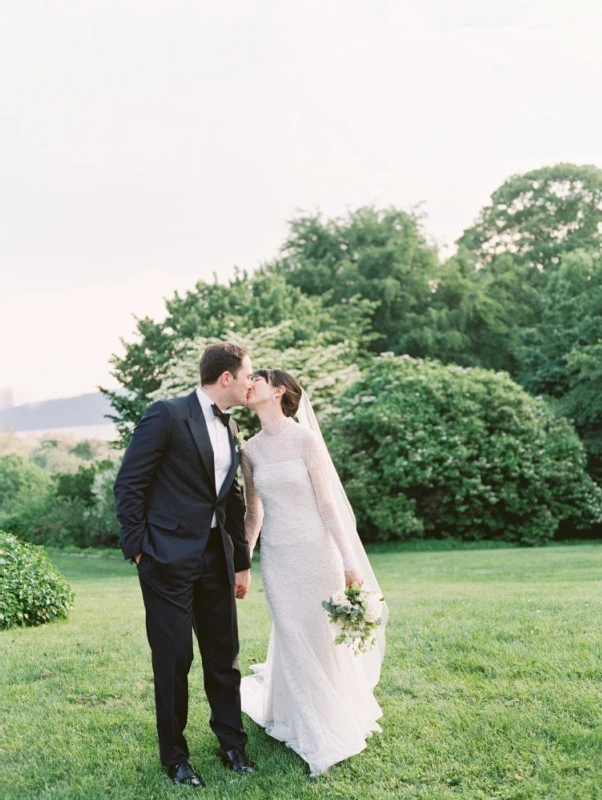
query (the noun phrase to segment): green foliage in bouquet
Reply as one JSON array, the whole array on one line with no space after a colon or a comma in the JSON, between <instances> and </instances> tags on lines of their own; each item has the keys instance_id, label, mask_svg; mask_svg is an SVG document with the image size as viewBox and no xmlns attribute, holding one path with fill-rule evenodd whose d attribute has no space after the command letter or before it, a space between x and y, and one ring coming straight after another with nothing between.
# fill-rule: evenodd
<instances>
[{"instance_id":1,"label":"green foliage in bouquet","mask_svg":"<svg viewBox=\"0 0 602 800\"><path fill-rule=\"evenodd\" d=\"M340 401L340 414L330 417L325 431L335 462L357 517L358 528L365 540L406 540L418 537L451 537L466 540L494 539L533 545L552 539L561 525L572 530L586 530L602 520L602 491L585 472L585 450L568 420L556 417L541 399L532 398L506 374L383 354L366 372L364 378L346 392Z\"/></svg>"},{"instance_id":2,"label":"green foliage in bouquet","mask_svg":"<svg viewBox=\"0 0 602 800\"><path fill-rule=\"evenodd\" d=\"M322 602L322 607L326 610L330 621L338 632L334 640L335 645L343 644L351 648L356 655L367 652L372 649L375 643L375 633L382 624L382 607L383 598L379 598L375 593L363 590L359 584L355 582L339 593Z\"/></svg>"},{"instance_id":3,"label":"green foliage in bouquet","mask_svg":"<svg viewBox=\"0 0 602 800\"><path fill-rule=\"evenodd\" d=\"M60 573L51 563L43 548L22 542L13 535L0 531L0 630L18 626L36 626L55 619L66 618L74 600L74 595L68 583Z\"/></svg>"}]
</instances>

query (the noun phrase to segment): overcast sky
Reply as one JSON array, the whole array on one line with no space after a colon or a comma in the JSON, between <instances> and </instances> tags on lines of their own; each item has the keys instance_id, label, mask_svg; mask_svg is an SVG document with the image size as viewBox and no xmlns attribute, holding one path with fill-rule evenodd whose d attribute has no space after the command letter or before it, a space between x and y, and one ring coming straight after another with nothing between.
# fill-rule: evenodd
<instances>
[{"instance_id":1,"label":"overcast sky","mask_svg":"<svg viewBox=\"0 0 602 800\"><path fill-rule=\"evenodd\" d=\"M134 330L132 314L161 316L164 298L213 274L226 281L235 265L250 269L275 255L295 211L321 209L330 216L367 203L408 208L423 201L430 233L441 246L450 246L509 175L562 161L602 165L602 3L598 0L246 0L172 2L160 0L3 0L0 12L0 387L12 387L16 403L79 394L110 382L108 358Z\"/></svg>"}]
</instances>

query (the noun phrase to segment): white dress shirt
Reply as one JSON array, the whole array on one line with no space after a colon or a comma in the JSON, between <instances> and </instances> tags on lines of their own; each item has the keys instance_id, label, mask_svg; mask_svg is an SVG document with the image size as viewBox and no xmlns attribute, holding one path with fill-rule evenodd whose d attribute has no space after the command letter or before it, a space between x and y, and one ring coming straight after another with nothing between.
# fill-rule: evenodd
<instances>
[{"instance_id":1,"label":"white dress shirt","mask_svg":"<svg viewBox=\"0 0 602 800\"><path fill-rule=\"evenodd\" d=\"M199 386L196 391L205 419L214 455L215 485L218 494L231 466L232 456L228 431L219 417L214 414L212 407L214 402ZM214 513L211 525L215 528L218 519Z\"/></svg>"}]
</instances>

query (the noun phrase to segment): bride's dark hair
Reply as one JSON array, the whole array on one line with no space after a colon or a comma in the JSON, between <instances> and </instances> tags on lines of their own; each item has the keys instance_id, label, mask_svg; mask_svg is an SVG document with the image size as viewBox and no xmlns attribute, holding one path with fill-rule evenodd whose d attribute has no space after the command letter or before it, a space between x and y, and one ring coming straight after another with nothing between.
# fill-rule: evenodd
<instances>
[{"instance_id":1,"label":"bride's dark hair","mask_svg":"<svg viewBox=\"0 0 602 800\"><path fill-rule=\"evenodd\" d=\"M259 376L264 378L268 384L274 387L284 387L285 391L281 399L282 410L285 416L289 417L293 417L298 410L302 395L302 388L298 380L288 372L277 369L259 369L254 373L254 377Z\"/></svg>"}]
</instances>

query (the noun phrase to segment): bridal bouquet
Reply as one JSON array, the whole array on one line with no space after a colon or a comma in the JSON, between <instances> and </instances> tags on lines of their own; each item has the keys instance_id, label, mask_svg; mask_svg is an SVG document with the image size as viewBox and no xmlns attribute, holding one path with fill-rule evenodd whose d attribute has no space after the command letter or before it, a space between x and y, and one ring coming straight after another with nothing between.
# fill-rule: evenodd
<instances>
[{"instance_id":1,"label":"bridal bouquet","mask_svg":"<svg viewBox=\"0 0 602 800\"><path fill-rule=\"evenodd\" d=\"M376 646L376 631L382 623L383 599L373 592L363 590L356 582L329 599L321 602L337 632L334 644L344 644L351 648L355 655L368 652Z\"/></svg>"}]
</instances>

